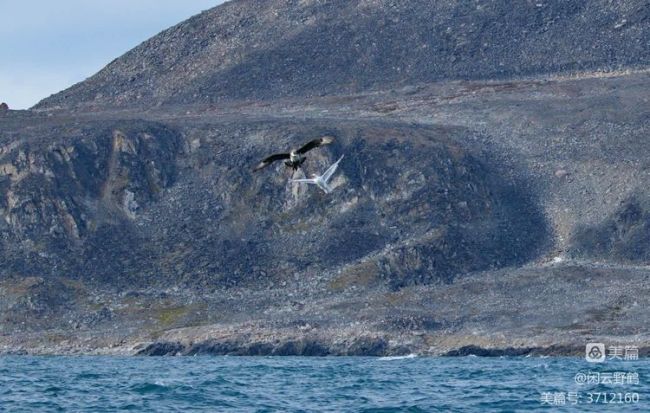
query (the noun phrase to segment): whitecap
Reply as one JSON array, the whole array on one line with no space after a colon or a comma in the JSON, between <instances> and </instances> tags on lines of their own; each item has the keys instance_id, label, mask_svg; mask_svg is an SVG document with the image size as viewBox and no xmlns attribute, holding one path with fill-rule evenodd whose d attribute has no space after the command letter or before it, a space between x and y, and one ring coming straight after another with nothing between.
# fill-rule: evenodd
<instances>
[{"instance_id":1,"label":"whitecap","mask_svg":"<svg viewBox=\"0 0 650 413\"><path fill-rule=\"evenodd\" d=\"M416 358L417 356L417 354L407 354L409 355L399 356L390 356L380 357L379 360L386 361L399 360L403 359L407 359Z\"/></svg>"}]
</instances>

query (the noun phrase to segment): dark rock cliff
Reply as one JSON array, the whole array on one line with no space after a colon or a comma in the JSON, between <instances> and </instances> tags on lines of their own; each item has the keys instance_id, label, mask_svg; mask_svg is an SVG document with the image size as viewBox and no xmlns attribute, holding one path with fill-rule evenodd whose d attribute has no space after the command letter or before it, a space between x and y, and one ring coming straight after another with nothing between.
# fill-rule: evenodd
<instances>
[{"instance_id":1,"label":"dark rock cliff","mask_svg":"<svg viewBox=\"0 0 650 413\"><path fill-rule=\"evenodd\" d=\"M251 125L193 124L163 125L138 121L111 121L66 128L66 123L32 131L32 138L13 141L2 150L2 201L5 274L33 274L71 277L117 285L169 282L220 286L253 285L292 278L294 273L331 271L353 264L355 276L389 281L394 287L454 279L455 274L525 262L539 252L547 234L544 219L531 196L477 154L457 143L472 132L462 128L408 127L391 123L341 122L335 127L319 122L259 122ZM281 164L253 175L249 165L278 147L293 145L320 131L335 135L335 144L311 153L305 168L314 172L323 170L341 154L346 156L332 184L340 189L329 195L286 182L290 175ZM44 135L51 130L61 130L62 138L52 143ZM205 139L209 135L238 136L238 140ZM267 141L270 136L292 136L296 138ZM189 142L188 136L200 136Z\"/></svg>"},{"instance_id":2,"label":"dark rock cliff","mask_svg":"<svg viewBox=\"0 0 650 413\"><path fill-rule=\"evenodd\" d=\"M91 122L73 125L68 123L37 127L29 131L28 137L4 141L1 149L0 184L0 200L3 219L1 225L3 274L43 275L54 274L112 282L116 277L129 272L127 263L146 251L146 246L138 241L132 222L137 211L160 199L163 190L173 184L176 174L176 157L181 145L179 135L165 127L149 122L125 121Z\"/></svg>"}]
</instances>

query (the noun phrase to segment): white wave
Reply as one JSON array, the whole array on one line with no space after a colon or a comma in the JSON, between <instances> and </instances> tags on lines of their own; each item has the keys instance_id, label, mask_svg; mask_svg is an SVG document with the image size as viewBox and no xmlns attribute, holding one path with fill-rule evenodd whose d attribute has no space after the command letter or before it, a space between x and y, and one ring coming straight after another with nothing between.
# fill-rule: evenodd
<instances>
[{"instance_id":1,"label":"white wave","mask_svg":"<svg viewBox=\"0 0 650 413\"><path fill-rule=\"evenodd\" d=\"M409 355L399 356L390 356L380 357L379 360L385 361L398 360L405 359L409 359L419 357L415 354L407 354Z\"/></svg>"}]
</instances>

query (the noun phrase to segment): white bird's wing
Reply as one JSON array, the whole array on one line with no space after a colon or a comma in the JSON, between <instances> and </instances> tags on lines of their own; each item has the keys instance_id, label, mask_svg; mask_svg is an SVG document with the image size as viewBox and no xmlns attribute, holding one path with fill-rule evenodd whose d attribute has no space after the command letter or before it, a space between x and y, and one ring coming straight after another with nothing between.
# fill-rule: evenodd
<instances>
[{"instance_id":1,"label":"white bird's wing","mask_svg":"<svg viewBox=\"0 0 650 413\"><path fill-rule=\"evenodd\" d=\"M291 182L298 182L307 183L316 184L316 179L306 178L302 179L291 179Z\"/></svg>"},{"instance_id":2,"label":"white bird's wing","mask_svg":"<svg viewBox=\"0 0 650 413\"><path fill-rule=\"evenodd\" d=\"M327 183L336 170L340 161L343 159L344 155L342 155L337 161L328 168L322 176L322 179Z\"/></svg>"}]
</instances>

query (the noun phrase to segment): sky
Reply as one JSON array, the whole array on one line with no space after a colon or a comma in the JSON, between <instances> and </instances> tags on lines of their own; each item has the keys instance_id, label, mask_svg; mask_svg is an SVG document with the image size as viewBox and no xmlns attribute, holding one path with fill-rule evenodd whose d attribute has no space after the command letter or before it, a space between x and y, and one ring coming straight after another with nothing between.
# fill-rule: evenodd
<instances>
[{"instance_id":1,"label":"sky","mask_svg":"<svg viewBox=\"0 0 650 413\"><path fill-rule=\"evenodd\" d=\"M0 102L6 102L11 109L24 109L32 106L45 97L62 90L94 74L111 61L161 31L194 15L224 2L221 0L0 0Z\"/></svg>"}]
</instances>

